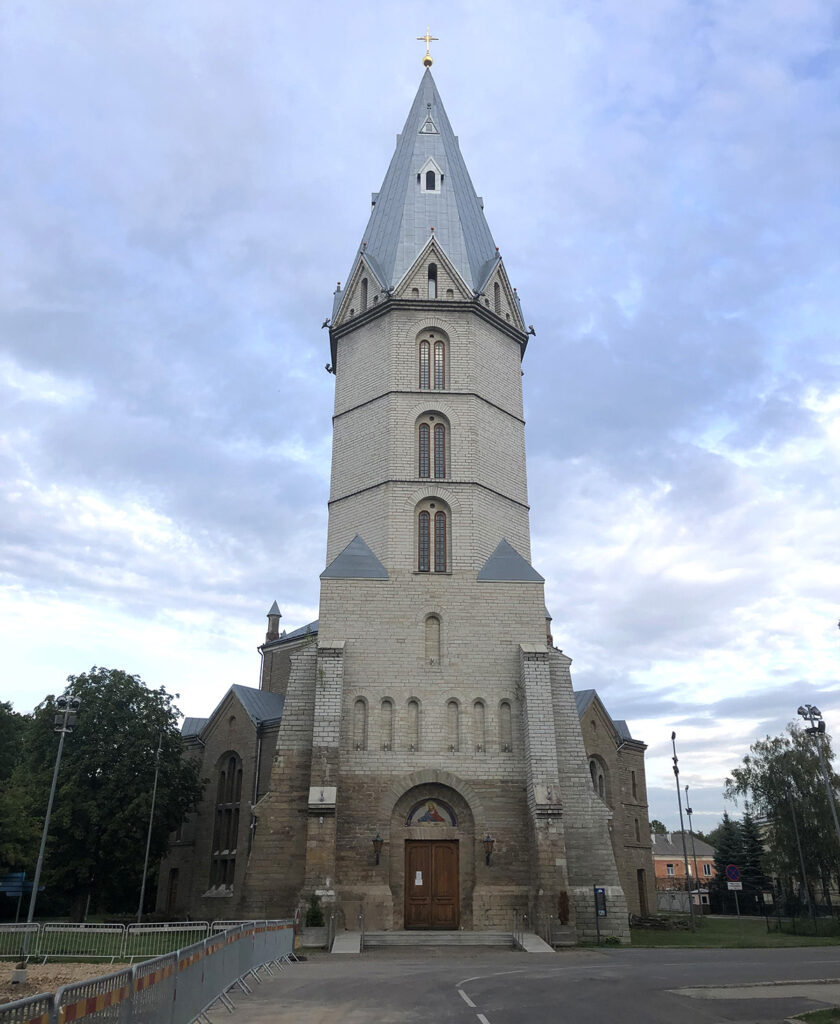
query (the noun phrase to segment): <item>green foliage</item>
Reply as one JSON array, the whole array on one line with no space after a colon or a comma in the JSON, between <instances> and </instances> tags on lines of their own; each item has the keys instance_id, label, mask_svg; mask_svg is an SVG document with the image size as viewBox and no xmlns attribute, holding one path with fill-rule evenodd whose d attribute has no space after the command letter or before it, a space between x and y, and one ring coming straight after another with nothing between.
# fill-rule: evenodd
<instances>
[{"instance_id":1,"label":"green foliage","mask_svg":"<svg viewBox=\"0 0 840 1024\"><path fill-rule=\"evenodd\" d=\"M81 700L75 731L66 737L51 821L43 878L49 894L62 894L72 915L81 913L91 895L91 911L133 911L139 896L159 736L161 740L160 768L149 861L152 869L167 850L169 835L198 803L202 788L196 763L184 758L177 722L179 714L166 690L148 688L136 675L95 667L85 674L68 677L68 691ZM33 714L24 753L25 779L20 780L20 800L39 824L43 822L59 738L54 731L55 698L50 695ZM153 893L153 879L146 888Z\"/></svg>"},{"instance_id":2,"label":"green foliage","mask_svg":"<svg viewBox=\"0 0 840 1024\"><path fill-rule=\"evenodd\" d=\"M320 927L324 925L325 921L323 910L321 906L321 901L319 896L313 894L310 898L305 917L305 925L308 927Z\"/></svg>"},{"instance_id":3,"label":"green foliage","mask_svg":"<svg viewBox=\"0 0 840 1024\"><path fill-rule=\"evenodd\" d=\"M0 783L5 782L11 778L14 770L21 762L25 735L28 722L26 716L16 713L10 702L0 702Z\"/></svg>"},{"instance_id":4,"label":"green foliage","mask_svg":"<svg viewBox=\"0 0 840 1024\"><path fill-rule=\"evenodd\" d=\"M814 738L795 725L789 725L785 734L758 741L751 746L750 752L725 782L726 795L746 797L752 807L766 822L764 841L767 848L766 865L779 877L796 879L797 887L801 876L794 823L797 827L808 878L826 880L836 872L840 859L840 852ZM829 737L825 734L823 742L827 764L831 766L832 754ZM836 791L840 785L840 777L829 767L831 783Z\"/></svg>"},{"instance_id":5,"label":"green foliage","mask_svg":"<svg viewBox=\"0 0 840 1024\"><path fill-rule=\"evenodd\" d=\"M664 824L659 819L650 819L650 834L663 835L667 834L668 830Z\"/></svg>"}]
</instances>

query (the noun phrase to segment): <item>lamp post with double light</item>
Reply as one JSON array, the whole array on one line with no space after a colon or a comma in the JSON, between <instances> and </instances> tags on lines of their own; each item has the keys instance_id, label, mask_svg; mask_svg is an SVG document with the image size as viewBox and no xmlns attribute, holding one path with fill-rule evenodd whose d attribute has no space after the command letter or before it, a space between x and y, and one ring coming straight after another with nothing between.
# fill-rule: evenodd
<instances>
[{"instance_id":1,"label":"lamp post with double light","mask_svg":"<svg viewBox=\"0 0 840 1024\"><path fill-rule=\"evenodd\" d=\"M837 811L835 797L831 783L824 752L823 742L825 735L825 722L819 708L810 704L806 704L799 707L797 713L811 724L804 731L814 738L818 753L820 765L827 796L839 842L840 844L840 823Z\"/></svg>"},{"instance_id":2,"label":"lamp post with double light","mask_svg":"<svg viewBox=\"0 0 840 1024\"><path fill-rule=\"evenodd\" d=\"M30 935L30 927L33 923L36 903L51 815L57 784L65 737L74 731L78 711L81 703L79 699L71 694L64 694L56 700L54 719L54 731L60 735L56 758L33 883L24 937L24 944L21 963L15 972L15 983L26 983L26 963L29 955Z\"/></svg>"},{"instance_id":3,"label":"lamp post with double light","mask_svg":"<svg viewBox=\"0 0 840 1024\"><path fill-rule=\"evenodd\" d=\"M675 743L676 732L672 731L673 765L678 799L680 826L684 859L685 874L689 908L690 926L691 932L695 930L693 903L690 884L690 875L686 842L680 789L678 760Z\"/></svg>"}]
</instances>

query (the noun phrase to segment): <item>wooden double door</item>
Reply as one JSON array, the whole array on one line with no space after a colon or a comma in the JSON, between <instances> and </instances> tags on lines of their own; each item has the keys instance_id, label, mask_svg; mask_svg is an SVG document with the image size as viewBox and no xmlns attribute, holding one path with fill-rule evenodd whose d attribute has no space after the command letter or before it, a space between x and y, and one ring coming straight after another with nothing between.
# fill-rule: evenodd
<instances>
[{"instance_id":1,"label":"wooden double door","mask_svg":"<svg viewBox=\"0 0 840 1024\"><path fill-rule=\"evenodd\" d=\"M457 840L405 840L405 929L457 929L459 925L459 848Z\"/></svg>"}]
</instances>

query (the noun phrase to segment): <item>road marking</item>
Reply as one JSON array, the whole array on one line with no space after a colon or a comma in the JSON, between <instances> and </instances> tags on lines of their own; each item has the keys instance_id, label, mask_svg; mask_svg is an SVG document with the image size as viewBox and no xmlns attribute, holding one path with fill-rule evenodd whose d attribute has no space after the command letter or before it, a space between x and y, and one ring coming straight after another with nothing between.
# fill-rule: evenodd
<instances>
[{"instance_id":1,"label":"road marking","mask_svg":"<svg viewBox=\"0 0 840 1024\"><path fill-rule=\"evenodd\" d=\"M456 987L459 987L467 983L478 980L482 980L486 978L496 977L516 973L521 973L525 971L525 968L496 972L470 977L462 980L456 983Z\"/></svg>"},{"instance_id":2,"label":"road marking","mask_svg":"<svg viewBox=\"0 0 840 1024\"><path fill-rule=\"evenodd\" d=\"M479 1013L477 1015L478 1020L483 1024L489 1024L489 1022L483 1014Z\"/></svg>"},{"instance_id":3,"label":"road marking","mask_svg":"<svg viewBox=\"0 0 840 1024\"><path fill-rule=\"evenodd\" d=\"M471 1000L462 989L458 989L459 994L468 1006L475 1009L476 1004L471 1001Z\"/></svg>"}]
</instances>

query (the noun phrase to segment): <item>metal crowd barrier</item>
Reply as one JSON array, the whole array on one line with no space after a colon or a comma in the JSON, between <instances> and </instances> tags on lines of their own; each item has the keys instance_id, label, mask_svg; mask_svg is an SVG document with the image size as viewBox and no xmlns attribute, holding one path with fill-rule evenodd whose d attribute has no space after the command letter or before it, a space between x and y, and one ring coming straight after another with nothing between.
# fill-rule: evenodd
<instances>
[{"instance_id":1,"label":"metal crowd barrier","mask_svg":"<svg viewBox=\"0 0 840 1024\"><path fill-rule=\"evenodd\" d=\"M74 923L41 924L36 956L41 959L107 959L113 961L122 957L125 934L124 925Z\"/></svg>"},{"instance_id":2,"label":"metal crowd barrier","mask_svg":"<svg viewBox=\"0 0 840 1024\"><path fill-rule=\"evenodd\" d=\"M29 934L29 945L31 949L35 949L40 929L40 925L36 923L29 924L21 923L17 924L5 923L0 925L0 958L18 958L23 950L25 942L25 936Z\"/></svg>"},{"instance_id":3,"label":"metal crowd barrier","mask_svg":"<svg viewBox=\"0 0 840 1024\"><path fill-rule=\"evenodd\" d=\"M187 1024L199 1020L208 1021L207 1012L217 1001L231 1011L235 1006L227 993L236 986L245 994L252 992L247 980L260 981L258 972L261 968L272 974L272 965L280 969L295 958L293 947L294 931L291 919L241 923L172 953L156 957L101 977L60 987L56 994L42 994L0 1006L0 1024L60 1024L83 1019L111 1024Z\"/></svg>"}]
</instances>

